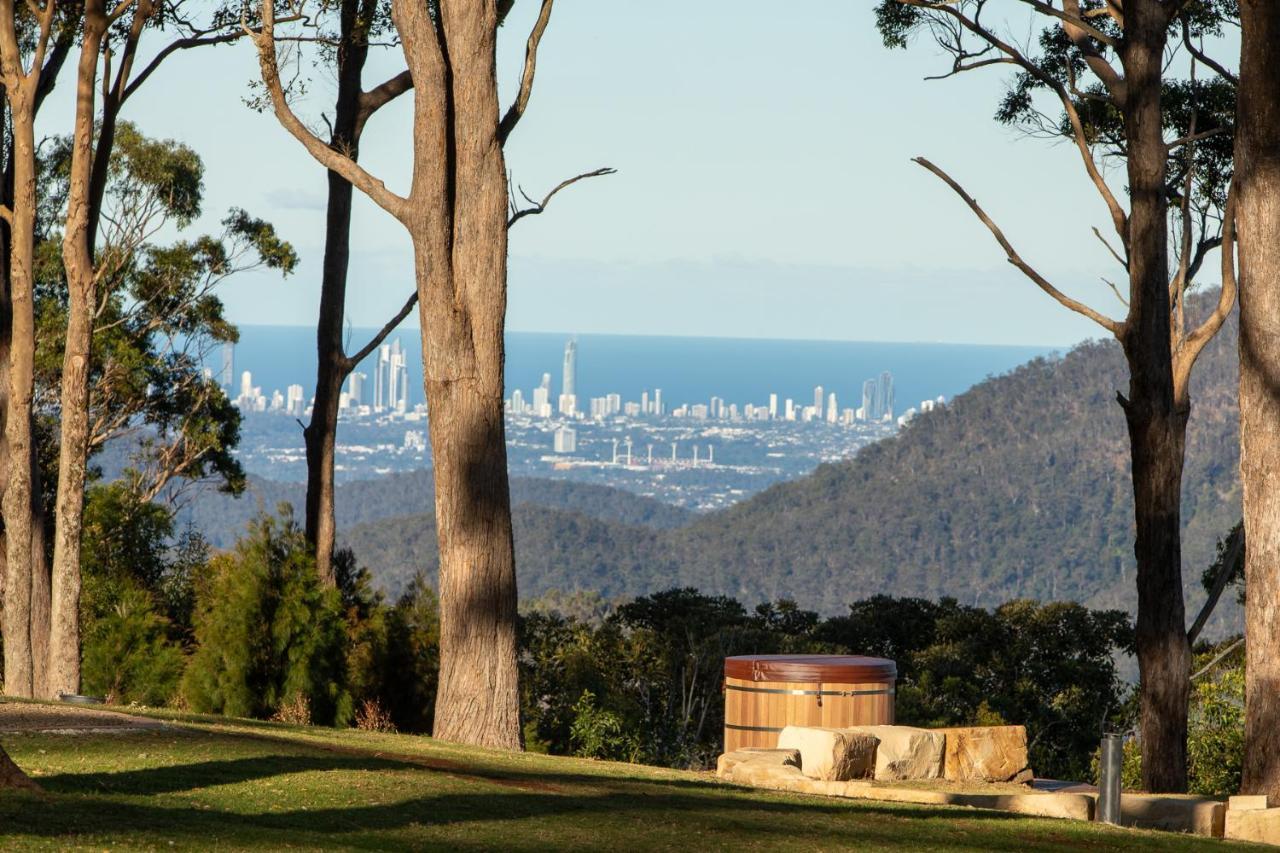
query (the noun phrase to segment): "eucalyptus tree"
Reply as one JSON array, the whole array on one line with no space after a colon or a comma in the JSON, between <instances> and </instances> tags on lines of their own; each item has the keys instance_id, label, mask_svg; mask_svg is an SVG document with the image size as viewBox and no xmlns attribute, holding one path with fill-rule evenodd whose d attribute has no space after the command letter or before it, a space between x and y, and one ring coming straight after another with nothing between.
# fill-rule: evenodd
<instances>
[{"instance_id":1,"label":"eucalyptus tree","mask_svg":"<svg viewBox=\"0 0 1280 853\"><path fill-rule=\"evenodd\" d=\"M1136 635L1140 680L1143 785L1150 791L1184 791L1190 666L1181 566L1180 499L1192 369L1200 353L1228 316L1236 294L1225 280L1215 308L1197 323L1185 313L1186 295L1207 256L1222 244L1223 220L1228 220L1234 92L1227 72L1203 49L1203 38L1217 34L1234 4L1227 0L1007 0L958 0L883 0L875 10L887 46L904 47L913 34L924 34L952 58L944 77L986 68L1006 68L1016 72L996 117L1038 135L1069 142L1106 209L1111 237L1093 229L1126 275L1126 288L1112 286L1126 310L1117 320L1064 293L1021 256L996 222L950 174L923 157L915 161L944 181L990 231L1012 264L1061 305L1092 320L1120 343L1129 368L1129 390L1117 394L1129 431L1135 516L1138 608ZM1115 191L1103 171L1106 158L1123 163L1125 191ZM1023 45L1004 31L1038 31L1037 45ZM1187 59L1189 74L1180 78L1171 71L1179 53Z\"/></svg>"},{"instance_id":2,"label":"eucalyptus tree","mask_svg":"<svg viewBox=\"0 0 1280 853\"><path fill-rule=\"evenodd\" d=\"M510 749L521 747L516 645L516 588L503 405L504 339L508 228L525 213L543 210L555 190L531 208L516 210L509 188L503 147L529 106L540 43L550 19L553 0L544 0L528 40L522 78L514 101L506 111L499 110L496 62L498 28L512 3L487 0L439 0L437 4L392 0L392 18L413 84L412 177L407 195L398 194L344 153L326 144L307 127L290 106L278 69L274 9L269 1L261 5L262 26L251 33L259 51L261 74L278 120L320 164L342 176L405 227L412 242L435 481L435 507L440 550L441 654L434 734L443 739Z\"/></svg>"},{"instance_id":3,"label":"eucalyptus tree","mask_svg":"<svg viewBox=\"0 0 1280 853\"><path fill-rule=\"evenodd\" d=\"M172 484L214 478L233 491L243 486L244 475L230 451L238 439L239 415L213 380L203 374L203 356L212 345L234 340L237 331L225 319L215 288L229 276L260 266L291 272L297 256L268 223L235 209L223 220L223 233L159 244L153 237L166 226L184 229L202 212L203 166L195 151L175 141L148 139L129 123L119 124L100 209L102 242L92 261L92 301L77 305L66 261L67 233L52 227L41 236L37 281L42 297L38 302L43 357L36 366L40 416L62 425L57 468L58 546L68 550L55 553L55 587L79 612L80 505L70 517L64 504L76 479L83 502L84 473L92 454L113 438L133 436L136 451L126 480L143 501L157 498ZM78 147L84 143L74 135L52 140L42 161L42 208L49 223L74 223L73 206L85 205L85 172L76 172ZM79 619L55 620L51 643L51 690L64 693L79 690ZM89 307L92 330L82 350L84 399L67 395L68 364L73 351L76 314ZM76 439L78 477L68 473L68 421L80 419ZM76 524L74 535L63 524L69 518Z\"/></svg>"},{"instance_id":4,"label":"eucalyptus tree","mask_svg":"<svg viewBox=\"0 0 1280 853\"><path fill-rule=\"evenodd\" d=\"M0 392L4 405L3 445L0 449L4 493L2 504L4 524L4 691L9 695L24 697L45 693L48 632L49 580L44 554L44 526L40 503L33 412L35 345L34 277L37 194L37 152L34 120L72 46L73 24L67 22L54 1L18 6L10 0L0 0L0 75L8 121L0 217L6 263L0 293Z\"/></svg>"},{"instance_id":5,"label":"eucalyptus tree","mask_svg":"<svg viewBox=\"0 0 1280 853\"><path fill-rule=\"evenodd\" d=\"M1245 557L1246 589L1246 713L1243 791L1280 797L1280 7L1272 0L1240 0L1242 50L1239 72L1238 129L1236 139L1236 180L1240 302L1240 365L1241 471L1244 490L1244 524L1248 544Z\"/></svg>"},{"instance_id":6,"label":"eucalyptus tree","mask_svg":"<svg viewBox=\"0 0 1280 853\"><path fill-rule=\"evenodd\" d=\"M334 472L336 436L342 385L348 376L411 312L418 299L416 288L398 313L356 352L348 355L344 341L353 193L352 183L331 168L327 173L328 188L324 252L317 328L317 378L311 418L304 430L307 470L304 534L315 551L317 573L328 586L337 582L333 565L336 534ZM329 147L358 161L361 136L370 119L378 110L412 88L412 77L406 69L366 91L363 87L363 76L372 41L391 27L388 8L384 0L339 0L337 33L321 39L321 44L330 45L337 79L337 91L330 123Z\"/></svg>"}]
</instances>

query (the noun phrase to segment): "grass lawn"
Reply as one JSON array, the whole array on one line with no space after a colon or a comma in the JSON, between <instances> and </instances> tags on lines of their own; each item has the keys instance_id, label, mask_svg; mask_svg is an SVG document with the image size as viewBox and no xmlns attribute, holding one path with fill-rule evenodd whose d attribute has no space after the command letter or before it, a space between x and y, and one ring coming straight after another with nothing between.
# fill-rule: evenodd
<instances>
[{"instance_id":1,"label":"grass lawn","mask_svg":"<svg viewBox=\"0 0 1280 853\"><path fill-rule=\"evenodd\" d=\"M1142 849L1176 851L1224 847L1221 842L1063 821L1029 819L967 809L889 804L762 792L722 785L706 774L534 755L510 755L456 747L422 738L185 717L167 729L85 734L7 734L0 737L12 757L44 787L46 794L0 793L0 849L17 849L403 849L680 849L689 851L728 848L990 851Z\"/></svg>"}]
</instances>

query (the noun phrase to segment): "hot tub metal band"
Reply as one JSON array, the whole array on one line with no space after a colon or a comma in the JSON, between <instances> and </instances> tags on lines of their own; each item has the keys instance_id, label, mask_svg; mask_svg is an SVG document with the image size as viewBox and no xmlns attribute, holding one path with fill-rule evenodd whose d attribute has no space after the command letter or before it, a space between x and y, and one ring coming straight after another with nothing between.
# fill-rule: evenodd
<instances>
[{"instance_id":1,"label":"hot tub metal band","mask_svg":"<svg viewBox=\"0 0 1280 853\"><path fill-rule=\"evenodd\" d=\"M767 688L744 687L725 683L725 690L733 690L743 692L794 695L812 695L817 697L818 706L822 707L822 696L838 696L889 695L895 693L895 686L884 690L859 690L841 691ZM726 724L727 728L755 731L781 731L781 729L737 726Z\"/></svg>"}]
</instances>

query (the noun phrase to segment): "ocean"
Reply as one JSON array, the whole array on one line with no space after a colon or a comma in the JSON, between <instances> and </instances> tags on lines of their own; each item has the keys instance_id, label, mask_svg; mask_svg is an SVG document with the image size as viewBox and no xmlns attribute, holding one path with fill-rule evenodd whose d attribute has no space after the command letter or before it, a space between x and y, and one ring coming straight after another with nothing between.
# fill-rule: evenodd
<instances>
[{"instance_id":1,"label":"ocean","mask_svg":"<svg viewBox=\"0 0 1280 853\"><path fill-rule=\"evenodd\" d=\"M835 394L840 408L861 406L863 381L887 370L893 374L897 413L939 396L952 398L988 376L1003 373L1031 359L1055 351L1044 347L676 337L511 332L507 333L507 396L518 387L528 401L543 372L551 374L553 398L560 393L565 342L572 337L578 341L578 395L580 408L586 408L586 399L619 392L624 401L639 400L642 392L661 388L667 410L685 403L706 403L715 395L728 403L766 405L771 393L778 394L780 408L787 397L804 406L813 402L815 385ZM316 360L314 330L303 326L240 326L241 342L235 347L233 394L238 393L241 371L251 370L254 382L267 396L292 384L301 384L308 400L313 392ZM409 328L393 334L387 341L398 339L408 354L410 405L423 401L419 331ZM348 349L358 349L376 330L353 329ZM368 376L371 394L374 363L372 357L357 368ZM220 369L219 353L214 352L212 369Z\"/></svg>"}]
</instances>

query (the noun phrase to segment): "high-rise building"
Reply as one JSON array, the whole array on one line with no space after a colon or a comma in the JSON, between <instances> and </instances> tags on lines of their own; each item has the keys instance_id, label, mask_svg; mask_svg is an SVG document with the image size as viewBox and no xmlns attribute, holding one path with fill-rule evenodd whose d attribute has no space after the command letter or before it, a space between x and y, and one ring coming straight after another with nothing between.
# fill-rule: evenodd
<instances>
[{"instance_id":1,"label":"high-rise building","mask_svg":"<svg viewBox=\"0 0 1280 853\"><path fill-rule=\"evenodd\" d=\"M576 452L576 430L571 427L566 426L562 426L554 432L554 453L572 453Z\"/></svg>"},{"instance_id":2,"label":"high-rise building","mask_svg":"<svg viewBox=\"0 0 1280 853\"><path fill-rule=\"evenodd\" d=\"M653 414L656 416L662 416L664 413L662 397L662 389L659 388L654 390L653 407Z\"/></svg>"},{"instance_id":3,"label":"high-rise building","mask_svg":"<svg viewBox=\"0 0 1280 853\"><path fill-rule=\"evenodd\" d=\"M889 371L883 371L879 377L877 391L878 405L877 416L881 419L892 420L895 406L893 376Z\"/></svg>"},{"instance_id":4,"label":"high-rise building","mask_svg":"<svg viewBox=\"0 0 1280 853\"><path fill-rule=\"evenodd\" d=\"M827 402L826 415L827 421L833 424L837 422L838 418L837 398L835 392L831 392L828 396Z\"/></svg>"},{"instance_id":5,"label":"high-rise building","mask_svg":"<svg viewBox=\"0 0 1280 853\"><path fill-rule=\"evenodd\" d=\"M379 347L377 360L375 366L373 408L376 413L382 411L387 407L388 393L388 376L390 369L390 345L384 344Z\"/></svg>"},{"instance_id":6,"label":"high-rise building","mask_svg":"<svg viewBox=\"0 0 1280 853\"><path fill-rule=\"evenodd\" d=\"M823 414L824 392L824 388L820 385L815 387L814 392L814 401L813 405L814 411L814 417L821 418Z\"/></svg>"},{"instance_id":7,"label":"high-rise building","mask_svg":"<svg viewBox=\"0 0 1280 853\"><path fill-rule=\"evenodd\" d=\"M770 393L769 398L768 415L771 420L776 419L778 415L778 395L775 393Z\"/></svg>"},{"instance_id":8,"label":"high-rise building","mask_svg":"<svg viewBox=\"0 0 1280 853\"><path fill-rule=\"evenodd\" d=\"M287 387L286 408L288 413L296 417L301 417L304 412L305 404L303 386L296 384Z\"/></svg>"},{"instance_id":9,"label":"high-rise building","mask_svg":"<svg viewBox=\"0 0 1280 853\"><path fill-rule=\"evenodd\" d=\"M525 410L525 405L523 395L520 389L515 389L512 394L511 399L511 410L513 414L524 414Z\"/></svg>"},{"instance_id":10,"label":"high-rise building","mask_svg":"<svg viewBox=\"0 0 1280 853\"><path fill-rule=\"evenodd\" d=\"M252 374L247 370L242 373L241 380L241 387L240 389L241 397L248 398L253 396Z\"/></svg>"},{"instance_id":11,"label":"high-rise building","mask_svg":"<svg viewBox=\"0 0 1280 853\"><path fill-rule=\"evenodd\" d=\"M218 384L229 397L233 386L234 378L234 343L227 341L222 346L222 365L218 377Z\"/></svg>"},{"instance_id":12,"label":"high-rise building","mask_svg":"<svg viewBox=\"0 0 1280 853\"><path fill-rule=\"evenodd\" d=\"M876 380L869 379L864 381L863 385L861 414L860 418L864 420L876 420L875 410L877 389Z\"/></svg>"},{"instance_id":13,"label":"high-rise building","mask_svg":"<svg viewBox=\"0 0 1280 853\"><path fill-rule=\"evenodd\" d=\"M348 384L348 395L349 405L357 407L363 402L364 385L367 378L365 374L360 372L352 372L349 377Z\"/></svg>"},{"instance_id":14,"label":"high-rise building","mask_svg":"<svg viewBox=\"0 0 1280 853\"><path fill-rule=\"evenodd\" d=\"M563 362L562 395L576 396L577 360L577 344L576 340L571 339L566 343Z\"/></svg>"}]
</instances>

